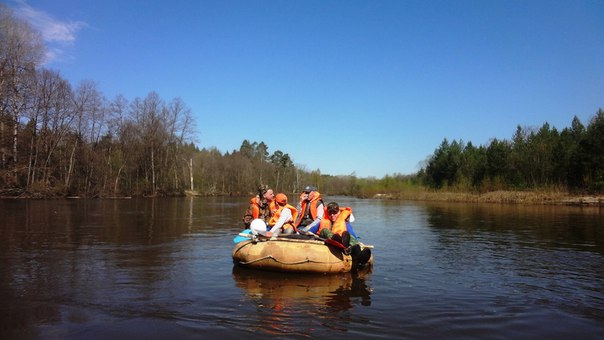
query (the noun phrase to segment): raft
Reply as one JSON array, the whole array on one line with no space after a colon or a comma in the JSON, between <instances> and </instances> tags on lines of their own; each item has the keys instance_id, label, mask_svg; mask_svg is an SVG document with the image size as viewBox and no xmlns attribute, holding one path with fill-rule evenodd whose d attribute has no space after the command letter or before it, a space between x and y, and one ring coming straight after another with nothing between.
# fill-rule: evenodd
<instances>
[{"instance_id":1,"label":"raft","mask_svg":"<svg viewBox=\"0 0 604 340\"><path fill-rule=\"evenodd\" d=\"M326 273L344 273L352 271L352 260L351 256L343 253L341 249L331 245L327 245L322 241L311 239L280 237L275 240L265 239L251 239L235 244L232 255L234 263L240 266L263 270L287 272ZM372 257L365 266L371 266L373 261Z\"/></svg>"}]
</instances>

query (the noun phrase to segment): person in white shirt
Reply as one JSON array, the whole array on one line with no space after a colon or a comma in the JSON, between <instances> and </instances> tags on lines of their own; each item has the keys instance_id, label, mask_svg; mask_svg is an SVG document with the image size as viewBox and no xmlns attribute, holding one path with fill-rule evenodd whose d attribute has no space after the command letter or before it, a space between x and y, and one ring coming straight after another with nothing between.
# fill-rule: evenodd
<instances>
[{"instance_id":1,"label":"person in white shirt","mask_svg":"<svg viewBox=\"0 0 604 340\"><path fill-rule=\"evenodd\" d=\"M284 193L280 193L275 196L275 201L277 204L277 210L269 222L270 231L265 235L271 237L271 239L276 239L277 236L282 233L285 234L292 234L295 232L294 223L298 213L297 209L291 205L287 203L287 197Z\"/></svg>"}]
</instances>

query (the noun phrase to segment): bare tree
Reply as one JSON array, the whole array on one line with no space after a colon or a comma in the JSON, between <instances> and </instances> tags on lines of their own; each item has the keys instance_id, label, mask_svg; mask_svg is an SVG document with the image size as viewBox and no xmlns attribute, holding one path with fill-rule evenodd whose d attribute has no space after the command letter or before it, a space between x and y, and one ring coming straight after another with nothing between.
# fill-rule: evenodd
<instances>
[{"instance_id":1,"label":"bare tree","mask_svg":"<svg viewBox=\"0 0 604 340\"><path fill-rule=\"evenodd\" d=\"M127 163L127 153L125 153L126 145L124 142L124 138L127 134L127 112L129 103L123 95L118 95L109 103L108 114L108 134L114 138L112 145L112 149L107 152L107 163L109 170L109 175L114 177L113 184L113 195L117 194L122 173Z\"/></svg>"},{"instance_id":2,"label":"bare tree","mask_svg":"<svg viewBox=\"0 0 604 340\"><path fill-rule=\"evenodd\" d=\"M182 172L177 170L183 166L179 161L182 157L181 152L181 147L186 140L191 137L193 126L193 119L190 110L181 98L175 98L170 103L167 108L166 126L169 138L165 167L173 177L172 187L177 190L179 181L178 174ZM192 171L190 171L190 183L192 187ZM192 159L188 161L192 164ZM188 165L192 168L191 164Z\"/></svg>"},{"instance_id":3,"label":"bare tree","mask_svg":"<svg viewBox=\"0 0 604 340\"><path fill-rule=\"evenodd\" d=\"M69 163L65 179L65 186L69 187L73 172L76 152L83 149L87 152L80 152L85 159L85 165L86 170L84 182L86 189L90 189L90 182L95 170L95 159L97 156L93 149L98 145L102 134L107 131L107 124L105 118L105 99L97 89L96 85L93 81L85 80L80 83L74 92L73 101L75 120L75 132L71 141L71 151L69 155Z\"/></svg>"},{"instance_id":4,"label":"bare tree","mask_svg":"<svg viewBox=\"0 0 604 340\"><path fill-rule=\"evenodd\" d=\"M161 173L160 164L161 166L161 153L166 150L162 147L168 139L168 135L166 131L166 122L165 117L167 111L163 102L156 92L150 92L144 100L137 98L132 102L131 109L131 113L134 121L140 130L140 136L144 151L143 158L148 165L141 170L145 173L146 180L151 182L151 186L150 191L153 196L157 194L159 174Z\"/></svg>"},{"instance_id":5,"label":"bare tree","mask_svg":"<svg viewBox=\"0 0 604 340\"><path fill-rule=\"evenodd\" d=\"M61 78L57 75L57 79L52 88L48 89L50 92L50 102L44 108L42 127L42 133L45 160L43 166L44 171L43 176L44 183L48 185L50 184L51 175L54 173L53 177L58 177L63 175L59 168L59 163L64 159L59 156L57 160L53 161L54 154L60 148L64 149L65 145L65 137L70 133L75 116L74 113L71 86L67 81Z\"/></svg>"},{"instance_id":6,"label":"bare tree","mask_svg":"<svg viewBox=\"0 0 604 340\"><path fill-rule=\"evenodd\" d=\"M9 156L12 160L12 169L15 173L15 178L19 159L18 153L19 129L24 112L28 109L28 104L34 84L36 68L42 60L45 51L40 34L25 22L14 17L12 10L0 3L0 130L0 141L6 143L6 136L12 128L12 153L8 151L11 147L4 144L0 146L0 160L2 168L8 168Z\"/></svg>"},{"instance_id":7,"label":"bare tree","mask_svg":"<svg viewBox=\"0 0 604 340\"><path fill-rule=\"evenodd\" d=\"M28 188L39 180L47 185L52 173L58 170L58 161L53 163L53 157L57 149L62 146L65 136L70 132L70 125L73 119L72 93L69 83L60 76L57 72L44 69L39 73L31 110L30 110L28 126L30 130L29 155L27 184Z\"/></svg>"}]
</instances>

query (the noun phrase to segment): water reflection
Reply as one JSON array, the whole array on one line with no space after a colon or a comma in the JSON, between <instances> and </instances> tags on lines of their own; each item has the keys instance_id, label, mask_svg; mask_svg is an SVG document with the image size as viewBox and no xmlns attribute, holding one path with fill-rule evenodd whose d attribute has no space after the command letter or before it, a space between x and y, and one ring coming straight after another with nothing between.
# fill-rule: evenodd
<instances>
[{"instance_id":1,"label":"water reflection","mask_svg":"<svg viewBox=\"0 0 604 340\"><path fill-rule=\"evenodd\" d=\"M582 208L561 206L533 206L482 204L436 204L427 205L428 213L428 223L430 227L449 232L439 233L442 237L452 236L451 241L462 239L471 240L486 233L508 243L508 245L526 245L558 249L571 249L594 251L604 254L604 235L600 228L603 210L597 207Z\"/></svg>"},{"instance_id":2,"label":"water reflection","mask_svg":"<svg viewBox=\"0 0 604 340\"><path fill-rule=\"evenodd\" d=\"M232 273L236 286L244 291L245 295L251 300L258 310L259 322L266 326L267 333L284 334L289 334L296 329L300 329L300 322L308 323L308 327L313 327L312 322L337 328L342 322L347 323L347 317L345 312L358 305L365 306L370 306L372 289L367 282L371 272L349 273L325 275L267 272L234 266Z\"/></svg>"},{"instance_id":3,"label":"water reflection","mask_svg":"<svg viewBox=\"0 0 604 340\"><path fill-rule=\"evenodd\" d=\"M35 338L42 326L92 322L82 310L97 308L101 310L142 311L140 301L148 301L159 295L171 294L176 278L186 277L186 272L175 270L182 261L182 256L188 256L190 241L180 236L213 228L200 218L215 210L213 203L201 205L201 201L165 200L1 200L0 241L0 338Z\"/></svg>"},{"instance_id":4,"label":"water reflection","mask_svg":"<svg viewBox=\"0 0 604 340\"><path fill-rule=\"evenodd\" d=\"M248 296L265 306L277 304L284 302L310 301L318 304L332 307L337 310L346 310L353 307L352 300L358 298L363 306L371 306L371 289L366 282L366 278L372 274L370 270L363 272L325 275L321 274L316 275L310 274L284 273L254 270L237 266L233 266L232 274L237 286L245 291Z\"/></svg>"}]
</instances>

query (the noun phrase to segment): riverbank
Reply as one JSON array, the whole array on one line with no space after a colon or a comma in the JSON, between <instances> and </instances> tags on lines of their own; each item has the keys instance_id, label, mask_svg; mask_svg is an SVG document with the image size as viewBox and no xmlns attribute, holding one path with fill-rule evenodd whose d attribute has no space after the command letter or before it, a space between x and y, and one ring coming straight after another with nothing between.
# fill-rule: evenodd
<instances>
[{"instance_id":1,"label":"riverbank","mask_svg":"<svg viewBox=\"0 0 604 340\"><path fill-rule=\"evenodd\" d=\"M393 194L377 194L373 198L429 201L452 202L481 203L518 204L553 205L562 205L593 206L604 207L604 196L598 195L574 195L563 192L546 192L524 191L496 191L484 193L448 192L416 191L410 191Z\"/></svg>"},{"instance_id":2,"label":"riverbank","mask_svg":"<svg viewBox=\"0 0 604 340\"><path fill-rule=\"evenodd\" d=\"M372 196L364 196L365 199L370 197L382 199L426 201L444 202L477 203L516 204L551 205L588 206L604 207L604 195L574 195L566 192L552 191L495 191L483 193L457 192L434 191L424 190L410 190L391 194L376 194ZM80 196L68 196L50 195L47 193L28 193L28 192L0 190L0 199L38 199L61 198L80 198ZM158 195L154 197L195 196L208 196L200 193L188 191L184 193L175 193ZM147 195L137 196L108 196L97 195L88 198L115 198L152 197ZM227 196L240 196L238 195L224 195Z\"/></svg>"}]
</instances>

